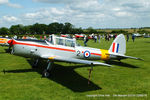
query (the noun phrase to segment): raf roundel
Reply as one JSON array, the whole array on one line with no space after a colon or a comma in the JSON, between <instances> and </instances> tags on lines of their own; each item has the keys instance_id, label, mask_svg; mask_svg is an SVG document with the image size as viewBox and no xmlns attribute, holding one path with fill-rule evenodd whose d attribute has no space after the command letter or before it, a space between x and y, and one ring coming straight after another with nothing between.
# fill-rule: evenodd
<instances>
[{"instance_id":1,"label":"raf roundel","mask_svg":"<svg viewBox=\"0 0 150 100\"><path fill-rule=\"evenodd\" d=\"M85 51L83 55L84 55L85 58L91 57L89 56L91 55L89 51Z\"/></svg>"}]
</instances>

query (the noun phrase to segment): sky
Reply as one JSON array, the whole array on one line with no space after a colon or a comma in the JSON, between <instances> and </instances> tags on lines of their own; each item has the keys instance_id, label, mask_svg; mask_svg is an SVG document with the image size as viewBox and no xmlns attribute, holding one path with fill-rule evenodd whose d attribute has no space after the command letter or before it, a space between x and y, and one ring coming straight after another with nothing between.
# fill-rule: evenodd
<instances>
[{"instance_id":1,"label":"sky","mask_svg":"<svg viewBox=\"0 0 150 100\"><path fill-rule=\"evenodd\" d=\"M100 28L133 28L138 27L136 28L143 27L150 27L150 0L0 0L0 27L8 27L8 28L12 25L22 24L25 25L32 25L36 23L47 24L49 24L55 22L62 23L69 22L75 26L76 27L89 28L87 27Z\"/></svg>"}]
</instances>

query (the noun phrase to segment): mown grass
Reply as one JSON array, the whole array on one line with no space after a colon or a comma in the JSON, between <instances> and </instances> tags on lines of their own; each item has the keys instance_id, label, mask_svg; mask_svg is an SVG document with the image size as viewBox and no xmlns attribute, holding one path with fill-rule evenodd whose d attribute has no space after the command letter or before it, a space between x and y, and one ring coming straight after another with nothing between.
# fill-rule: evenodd
<instances>
[{"instance_id":1,"label":"mown grass","mask_svg":"<svg viewBox=\"0 0 150 100\"><path fill-rule=\"evenodd\" d=\"M127 45L127 52L126 54L130 56L139 57L144 59L144 61L140 61L131 59L122 60L121 62L116 61L106 62L113 65L113 67L96 66L92 72L91 82L88 86L88 69L91 67L86 65L80 64L72 64L60 62L55 62L54 66L52 70L52 76L49 78L41 78L41 73L47 63L43 62L39 63L39 69L31 69L32 60L16 56L4 52L7 47L0 47L0 100L63 100L94 100L104 99L117 100L115 99L122 100L137 100L146 99L150 98L149 94L150 92L150 38L137 38L134 43L130 39ZM108 42L103 40L99 43L95 43L91 39L88 43L88 46L96 48L109 49L112 42L112 40ZM138 94L145 94L148 96L140 97L135 96L127 97L118 97L112 96L115 94L121 94L125 95L128 94L132 95L133 94L137 95ZM104 97L101 95L106 95L107 93L111 97ZM89 97L89 95L100 95L93 97ZM82 45L83 45L83 41L79 41ZM4 74L3 69L7 72Z\"/></svg>"}]
</instances>

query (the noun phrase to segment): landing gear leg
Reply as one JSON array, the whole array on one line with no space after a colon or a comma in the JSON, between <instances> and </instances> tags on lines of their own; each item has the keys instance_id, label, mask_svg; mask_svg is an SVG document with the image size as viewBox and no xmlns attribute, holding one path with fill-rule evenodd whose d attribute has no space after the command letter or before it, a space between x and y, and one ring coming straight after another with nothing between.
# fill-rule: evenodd
<instances>
[{"instance_id":1,"label":"landing gear leg","mask_svg":"<svg viewBox=\"0 0 150 100\"><path fill-rule=\"evenodd\" d=\"M121 59L118 59L119 62L121 62Z\"/></svg>"},{"instance_id":2,"label":"landing gear leg","mask_svg":"<svg viewBox=\"0 0 150 100\"><path fill-rule=\"evenodd\" d=\"M49 77L50 75L50 73L49 73L52 68L52 66L53 62L48 60L48 64L47 68L43 71L42 77Z\"/></svg>"},{"instance_id":3,"label":"landing gear leg","mask_svg":"<svg viewBox=\"0 0 150 100\"><path fill-rule=\"evenodd\" d=\"M37 59L34 61L33 68L37 68L37 65L39 61L39 59Z\"/></svg>"},{"instance_id":4,"label":"landing gear leg","mask_svg":"<svg viewBox=\"0 0 150 100\"><path fill-rule=\"evenodd\" d=\"M89 69L89 76L88 81L88 85L90 85L90 82L91 74L93 70L93 63L91 63L91 69Z\"/></svg>"}]
</instances>

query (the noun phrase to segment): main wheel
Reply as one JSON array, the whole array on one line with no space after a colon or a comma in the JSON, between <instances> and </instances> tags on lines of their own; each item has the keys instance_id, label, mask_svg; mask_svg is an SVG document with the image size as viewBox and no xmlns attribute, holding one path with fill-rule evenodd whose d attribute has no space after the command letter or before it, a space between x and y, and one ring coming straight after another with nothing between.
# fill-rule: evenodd
<instances>
[{"instance_id":1,"label":"main wheel","mask_svg":"<svg viewBox=\"0 0 150 100\"><path fill-rule=\"evenodd\" d=\"M43 75L41 76L45 77L49 77L50 75L48 71L46 70L44 70L43 73Z\"/></svg>"}]
</instances>

